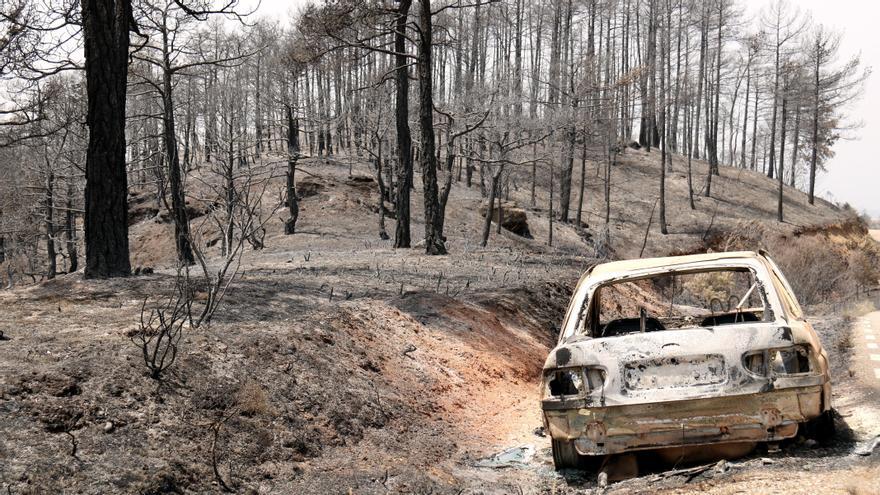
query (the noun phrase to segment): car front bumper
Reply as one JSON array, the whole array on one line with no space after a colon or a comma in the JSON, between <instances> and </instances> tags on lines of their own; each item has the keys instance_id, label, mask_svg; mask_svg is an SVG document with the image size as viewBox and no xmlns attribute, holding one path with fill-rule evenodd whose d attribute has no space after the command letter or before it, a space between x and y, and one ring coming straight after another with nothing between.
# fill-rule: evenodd
<instances>
[{"instance_id":1,"label":"car front bumper","mask_svg":"<svg viewBox=\"0 0 880 495\"><path fill-rule=\"evenodd\" d=\"M825 385L781 389L746 395L727 395L719 397L601 407L581 407L556 401L542 402L545 427L553 439L573 441L578 452L583 455L601 455L648 449L722 443L775 441L796 436L799 423L819 416L822 412Z\"/></svg>"}]
</instances>

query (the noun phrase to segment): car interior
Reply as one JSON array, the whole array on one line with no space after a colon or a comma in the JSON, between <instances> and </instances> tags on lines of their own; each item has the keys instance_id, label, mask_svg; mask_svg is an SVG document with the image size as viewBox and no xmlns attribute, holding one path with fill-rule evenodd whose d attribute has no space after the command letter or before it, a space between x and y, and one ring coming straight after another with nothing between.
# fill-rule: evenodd
<instances>
[{"instance_id":1,"label":"car interior","mask_svg":"<svg viewBox=\"0 0 880 495\"><path fill-rule=\"evenodd\" d=\"M588 334L594 337L610 337L641 332L652 332L676 329L711 327L759 322L770 316L763 287L749 268L725 268L695 272L671 272L649 277L617 280L596 289L581 315L578 328L580 334Z\"/></svg>"}]
</instances>

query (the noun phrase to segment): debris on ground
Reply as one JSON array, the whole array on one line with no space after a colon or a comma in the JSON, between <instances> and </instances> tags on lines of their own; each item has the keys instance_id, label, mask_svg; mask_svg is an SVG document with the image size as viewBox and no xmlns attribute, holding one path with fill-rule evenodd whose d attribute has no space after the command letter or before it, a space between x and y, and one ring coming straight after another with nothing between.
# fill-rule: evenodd
<instances>
[{"instance_id":1,"label":"debris on ground","mask_svg":"<svg viewBox=\"0 0 880 495\"><path fill-rule=\"evenodd\" d=\"M518 467L527 465L534 456L536 451L535 445L527 444L507 449L493 455L488 458L478 461L474 464L476 467L493 468L501 468Z\"/></svg>"},{"instance_id":2,"label":"debris on ground","mask_svg":"<svg viewBox=\"0 0 880 495\"><path fill-rule=\"evenodd\" d=\"M872 439L857 447L854 453L860 456L867 456L871 455L874 451L880 444L880 435L877 435Z\"/></svg>"}]
</instances>

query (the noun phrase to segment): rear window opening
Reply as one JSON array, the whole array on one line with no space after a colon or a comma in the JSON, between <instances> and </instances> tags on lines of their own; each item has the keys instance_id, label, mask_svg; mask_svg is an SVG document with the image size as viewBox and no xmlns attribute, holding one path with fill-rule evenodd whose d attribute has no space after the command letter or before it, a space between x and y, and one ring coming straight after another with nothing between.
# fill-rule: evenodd
<instances>
[{"instance_id":1,"label":"rear window opening","mask_svg":"<svg viewBox=\"0 0 880 495\"><path fill-rule=\"evenodd\" d=\"M617 280L596 288L578 323L579 333L598 338L645 332L652 332L676 329L711 327L768 321L773 318L767 302L765 291L752 270L738 267L695 272L673 272L647 277Z\"/></svg>"}]
</instances>

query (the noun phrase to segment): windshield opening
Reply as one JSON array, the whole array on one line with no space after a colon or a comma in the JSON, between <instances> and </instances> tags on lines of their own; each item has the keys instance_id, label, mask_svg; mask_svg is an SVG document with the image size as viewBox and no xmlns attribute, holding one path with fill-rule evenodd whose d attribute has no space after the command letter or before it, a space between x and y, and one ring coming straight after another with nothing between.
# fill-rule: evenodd
<instances>
[{"instance_id":1,"label":"windshield opening","mask_svg":"<svg viewBox=\"0 0 880 495\"><path fill-rule=\"evenodd\" d=\"M591 299L579 316L578 333L597 337L609 337L634 333L740 324L772 320L773 316L763 287L752 270L740 267L694 272L672 272L648 277L621 279L600 286L595 289Z\"/></svg>"}]
</instances>

